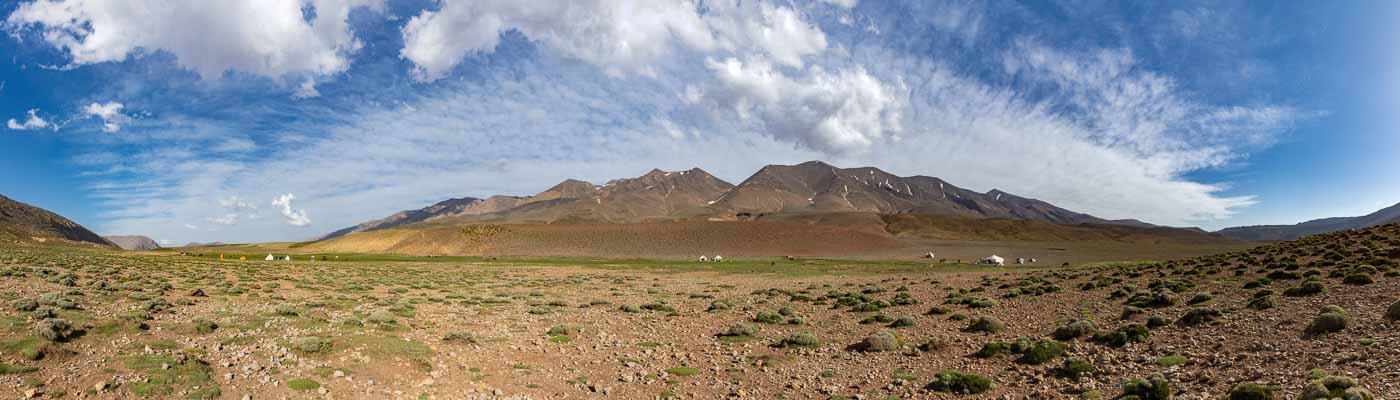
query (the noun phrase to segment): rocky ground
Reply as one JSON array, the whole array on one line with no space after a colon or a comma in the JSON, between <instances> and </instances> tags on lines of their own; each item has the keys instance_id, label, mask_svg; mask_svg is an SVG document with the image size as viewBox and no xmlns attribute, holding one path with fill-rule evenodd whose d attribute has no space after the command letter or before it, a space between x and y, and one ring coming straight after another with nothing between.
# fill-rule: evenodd
<instances>
[{"instance_id":1,"label":"rocky ground","mask_svg":"<svg viewBox=\"0 0 1400 400\"><path fill-rule=\"evenodd\" d=\"M484 262L222 262L179 256L18 247L0 248L0 295L5 300L0 330L0 396L66 398L724 398L1142 398L1396 398L1400 392L1400 234L1400 226L1392 225L1260 247L1248 251L1161 263L1023 268L819 261L772 264L755 259L727 264L599 262L525 264Z\"/></svg>"}]
</instances>

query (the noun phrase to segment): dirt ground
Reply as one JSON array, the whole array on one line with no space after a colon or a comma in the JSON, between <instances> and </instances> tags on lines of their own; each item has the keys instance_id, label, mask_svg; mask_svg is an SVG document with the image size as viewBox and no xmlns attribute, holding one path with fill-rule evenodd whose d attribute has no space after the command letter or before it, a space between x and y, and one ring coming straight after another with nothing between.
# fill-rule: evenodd
<instances>
[{"instance_id":1,"label":"dirt ground","mask_svg":"<svg viewBox=\"0 0 1400 400\"><path fill-rule=\"evenodd\" d=\"M1400 270L1400 227L1392 225L1219 255L1168 262L1065 267L1000 268L871 261L793 261L781 263L752 259L722 264L690 262L472 262L422 259L414 261L222 262L183 256L17 247L0 248L0 294L5 302L0 337L0 398L485 398L573 399L592 398L914 399L919 398L1111 398L1131 394L1144 398L1218 399L1249 382L1276 398L1299 398L1309 385L1391 399L1400 396L1400 324ZM1345 326L1325 333L1312 326L1326 304L1342 308L1326 310Z\"/></svg>"}]
</instances>

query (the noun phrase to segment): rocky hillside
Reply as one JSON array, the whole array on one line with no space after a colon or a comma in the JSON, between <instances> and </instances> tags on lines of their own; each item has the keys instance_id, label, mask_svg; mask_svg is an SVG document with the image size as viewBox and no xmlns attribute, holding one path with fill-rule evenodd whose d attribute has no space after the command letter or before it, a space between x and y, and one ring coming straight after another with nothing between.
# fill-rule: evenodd
<instances>
[{"instance_id":1,"label":"rocky hillside","mask_svg":"<svg viewBox=\"0 0 1400 400\"><path fill-rule=\"evenodd\" d=\"M459 213L482 201L475 198L465 197L446 200L421 209L402 211L386 217L369 221L350 227L345 228L332 232L317 239L321 240L330 239L346 235L351 233L390 228L422 221L438 216Z\"/></svg>"},{"instance_id":2,"label":"rocky hillside","mask_svg":"<svg viewBox=\"0 0 1400 400\"><path fill-rule=\"evenodd\" d=\"M1274 241L1291 240L1307 236L1352 229L1361 229L1381 225L1400 222L1400 203L1367 215L1356 217L1339 217L1314 220L1292 225L1264 225L1235 227L1223 229L1217 232L1222 235L1243 240Z\"/></svg>"},{"instance_id":3,"label":"rocky hillside","mask_svg":"<svg viewBox=\"0 0 1400 400\"><path fill-rule=\"evenodd\" d=\"M146 236L132 235L115 235L111 236L104 236L104 238L125 250L140 251L153 250L162 248L157 242Z\"/></svg>"},{"instance_id":4,"label":"rocky hillside","mask_svg":"<svg viewBox=\"0 0 1400 400\"><path fill-rule=\"evenodd\" d=\"M84 227L55 213L11 199L0 194L0 233L5 233L21 241L57 239L75 242L88 243L104 246L115 246L114 244Z\"/></svg>"},{"instance_id":5,"label":"rocky hillside","mask_svg":"<svg viewBox=\"0 0 1400 400\"><path fill-rule=\"evenodd\" d=\"M727 193L711 206L715 213L860 212L891 214L910 213L986 218L1004 218L1066 224L1096 223L1150 226L1136 221L1111 221L1057 207L1044 201L1020 197L998 190L981 193L961 188L938 178L923 176L900 177L873 167L838 168L819 161L812 161L796 165L771 165L765 167Z\"/></svg>"}]
</instances>

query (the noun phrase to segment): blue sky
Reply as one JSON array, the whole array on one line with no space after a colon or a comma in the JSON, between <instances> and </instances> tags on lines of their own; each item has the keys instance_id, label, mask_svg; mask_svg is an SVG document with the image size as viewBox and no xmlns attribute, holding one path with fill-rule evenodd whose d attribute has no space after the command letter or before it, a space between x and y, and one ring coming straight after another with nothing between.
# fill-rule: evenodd
<instances>
[{"instance_id":1,"label":"blue sky","mask_svg":"<svg viewBox=\"0 0 1400 400\"><path fill-rule=\"evenodd\" d=\"M937 176L973 190L999 189L1099 216L1213 228L1364 214L1400 201L1399 63L1394 46L1400 7L1392 2L965 2L841 0L815 1L572 1L568 2L336 0L197 1L131 0L120 2L41 0L0 4L6 35L0 42L0 122L0 193L59 212L103 234L145 234L164 242L297 240L450 197L534 193L568 177L599 182L661 169L700 167L736 183L764 164L822 159L844 166L877 166L899 174Z\"/></svg>"}]
</instances>

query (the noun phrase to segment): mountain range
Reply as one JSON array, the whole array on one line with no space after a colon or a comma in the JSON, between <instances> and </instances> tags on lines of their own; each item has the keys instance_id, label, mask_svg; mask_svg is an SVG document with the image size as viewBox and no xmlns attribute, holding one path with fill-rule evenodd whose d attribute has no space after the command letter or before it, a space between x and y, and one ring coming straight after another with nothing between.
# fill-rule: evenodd
<instances>
[{"instance_id":1,"label":"mountain range","mask_svg":"<svg viewBox=\"0 0 1400 400\"><path fill-rule=\"evenodd\" d=\"M1264 225L1235 227L1223 229L1217 232L1222 235L1242 240L1273 241L1291 240L1317 234L1354 229L1361 229L1391 223L1400 223L1400 203L1367 215L1354 217L1338 217L1313 220L1291 225Z\"/></svg>"},{"instance_id":2,"label":"mountain range","mask_svg":"<svg viewBox=\"0 0 1400 400\"><path fill-rule=\"evenodd\" d=\"M1017 196L997 189L982 193L958 187L939 178L924 176L898 176L873 167L839 168L820 161L811 161L795 165L771 165L763 167L738 185L733 185L698 168L682 171L653 170L639 177L612 180L602 185L571 179L531 196L492 196L486 199L466 197L447 200L422 209L402 211L384 218L369 221L324 235L317 240L331 239L353 233L393 228L415 223L631 223L685 220L717 221L760 218L768 215L802 213L834 213L919 214L973 218L998 218L1070 225L1083 224L1119 225L1147 228L1156 226L1134 220L1109 220L1068 210L1043 201Z\"/></svg>"}]
</instances>

